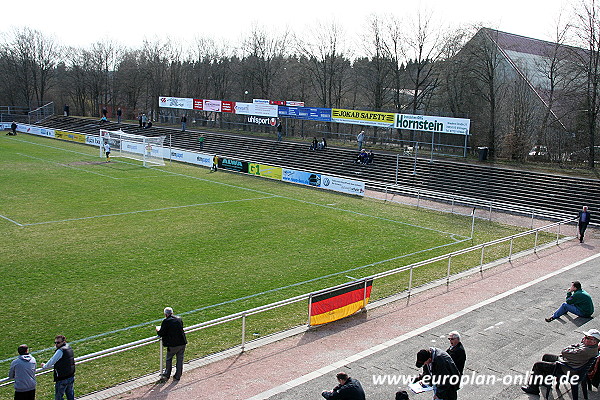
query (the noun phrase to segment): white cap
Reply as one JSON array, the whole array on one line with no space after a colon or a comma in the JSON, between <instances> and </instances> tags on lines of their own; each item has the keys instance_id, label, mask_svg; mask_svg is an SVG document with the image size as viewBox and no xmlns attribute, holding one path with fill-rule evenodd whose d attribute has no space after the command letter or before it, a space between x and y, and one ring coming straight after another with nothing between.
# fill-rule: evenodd
<instances>
[{"instance_id":1,"label":"white cap","mask_svg":"<svg viewBox=\"0 0 600 400\"><path fill-rule=\"evenodd\" d=\"M588 331L582 333L586 336L593 337L600 341L600 331L599 331L596 329L591 329Z\"/></svg>"}]
</instances>

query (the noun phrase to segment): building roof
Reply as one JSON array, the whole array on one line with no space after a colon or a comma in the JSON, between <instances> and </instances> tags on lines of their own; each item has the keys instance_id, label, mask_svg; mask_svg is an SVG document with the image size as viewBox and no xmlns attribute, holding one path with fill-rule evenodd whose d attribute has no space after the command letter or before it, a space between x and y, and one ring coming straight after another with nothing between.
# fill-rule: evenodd
<instances>
[{"instance_id":1,"label":"building roof","mask_svg":"<svg viewBox=\"0 0 600 400\"><path fill-rule=\"evenodd\" d=\"M561 60L574 63L586 56L586 50L580 48L532 38L482 27L481 32L494 43L516 71L529 85L546 106L549 102L550 92L550 80L548 76L548 68L554 56ZM559 99L555 98L554 106L552 110L558 120L561 120L558 110L562 108Z\"/></svg>"}]
</instances>

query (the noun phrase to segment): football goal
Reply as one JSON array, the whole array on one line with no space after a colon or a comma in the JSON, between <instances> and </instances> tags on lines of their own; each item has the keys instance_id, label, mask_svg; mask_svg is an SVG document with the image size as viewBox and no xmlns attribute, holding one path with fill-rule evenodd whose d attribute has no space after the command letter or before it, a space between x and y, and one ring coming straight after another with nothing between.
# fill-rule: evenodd
<instances>
[{"instance_id":1,"label":"football goal","mask_svg":"<svg viewBox=\"0 0 600 400\"><path fill-rule=\"evenodd\" d=\"M104 156L105 148L105 144L108 143L110 147L110 157L123 157L142 161L144 166L161 166L165 165L163 155L164 150L163 143L165 136L150 137L126 133L121 130L117 131L111 131L100 129L100 157Z\"/></svg>"}]
</instances>

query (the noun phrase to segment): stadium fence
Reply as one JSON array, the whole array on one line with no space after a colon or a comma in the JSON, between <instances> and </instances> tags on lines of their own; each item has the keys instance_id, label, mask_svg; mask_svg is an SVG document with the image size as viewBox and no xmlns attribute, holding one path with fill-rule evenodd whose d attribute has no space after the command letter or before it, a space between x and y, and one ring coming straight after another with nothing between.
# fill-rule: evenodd
<instances>
[{"instance_id":1,"label":"stadium fence","mask_svg":"<svg viewBox=\"0 0 600 400\"><path fill-rule=\"evenodd\" d=\"M574 218L569 218L523 232L425 260L365 277L355 281L327 288L316 292L308 293L283 300L232 314L184 328L187 334L204 330L208 328L236 321L241 321L239 345L232 347L242 354L250 343L261 339L255 339L248 341L246 328L249 317L300 302L307 302L306 313L306 320L309 321L310 316L309 307L311 299L315 296L342 289L351 285L363 284L367 286L367 281L376 281L402 273L408 273L407 289L402 291L388 294L369 306L374 307L388 303L384 299L407 297L408 300L412 294L431 286L431 282L416 284L415 273L420 269L434 264L445 263L447 267L445 275L434 280L434 284L444 284L449 285L451 281L458 279L468 274L481 273L485 270L505 261L510 261L514 258L537 252L537 250L560 244L572 237L562 235L560 230L573 229ZM163 367L163 349L158 336L154 336L85 355L76 358L76 364L85 363L155 343L159 343L158 360L159 372ZM457 272L452 273L453 260L465 255L472 255L471 260L477 260L476 264ZM521 246L520 250L515 251L515 242L523 243L523 239L527 239L529 245L525 247ZM540 243L540 233L553 238L545 243ZM0 379L0 387L10 384L12 380L8 378ZM50 371L38 369L35 375L42 375ZM493 259L486 261L485 257L495 253ZM295 327L289 325L288 330Z\"/></svg>"}]
</instances>

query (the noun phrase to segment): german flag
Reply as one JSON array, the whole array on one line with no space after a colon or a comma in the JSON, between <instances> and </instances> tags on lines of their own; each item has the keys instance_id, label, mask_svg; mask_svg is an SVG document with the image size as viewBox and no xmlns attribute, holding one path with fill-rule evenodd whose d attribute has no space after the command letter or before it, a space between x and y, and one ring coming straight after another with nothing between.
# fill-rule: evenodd
<instances>
[{"instance_id":1,"label":"german flag","mask_svg":"<svg viewBox=\"0 0 600 400\"><path fill-rule=\"evenodd\" d=\"M328 323L351 315L366 306L370 297L373 280L369 280L355 283L332 291L314 296L312 298L310 310L310 326Z\"/></svg>"}]
</instances>

